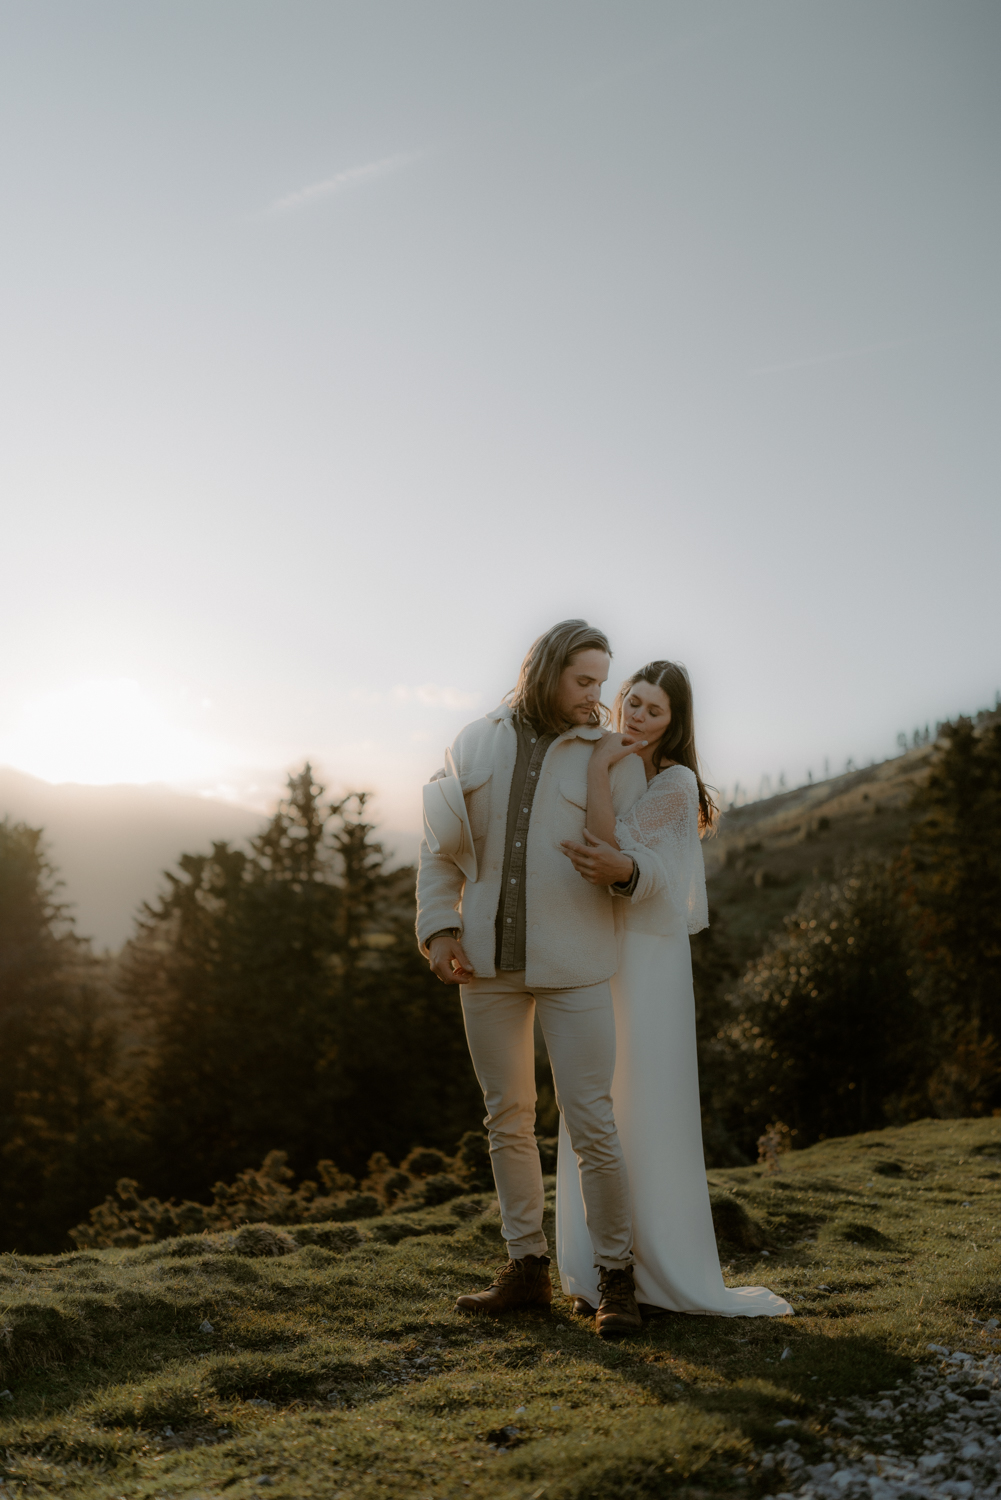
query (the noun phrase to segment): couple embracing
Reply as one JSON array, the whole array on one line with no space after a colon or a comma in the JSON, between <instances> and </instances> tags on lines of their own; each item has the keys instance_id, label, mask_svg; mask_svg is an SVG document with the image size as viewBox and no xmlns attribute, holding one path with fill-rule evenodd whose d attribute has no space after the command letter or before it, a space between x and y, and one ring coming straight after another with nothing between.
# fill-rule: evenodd
<instances>
[{"instance_id":1,"label":"couple embracing","mask_svg":"<svg viewBox=\"0 0 1001 1500\"><path fill-rule=\"evenodd\" d=\"M764 1288L725 1288L710 1213L702 1144L689 935L708 925L701 837L717 816L695 753L691 688L683 667L656 660L629 677L616 699L614 732L605 733L600 695L612 661L605 634L577 619L556 624L531 646L509 700L460 732L443 769L424 790L425 826L418 880L417 939L439 980L459 985L467 1039L488 1112L485 1120L509 1260L489 1289L457 1299L459 1310L484 1313L550 1306L552 1287L543 1223L544 1189L535 1132L535 1016L549 1052L560 1115L557 1187L557 1259L563 1289L606 1339L640 1331L642 1309L725 1315L786 1315L790 1305Z\"/></svg>"}]
</instances>

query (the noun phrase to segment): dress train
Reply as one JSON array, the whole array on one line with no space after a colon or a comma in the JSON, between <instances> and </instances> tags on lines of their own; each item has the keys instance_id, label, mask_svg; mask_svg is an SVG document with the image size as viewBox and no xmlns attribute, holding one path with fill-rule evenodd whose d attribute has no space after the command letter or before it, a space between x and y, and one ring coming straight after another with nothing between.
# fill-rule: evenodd
<instances>
[{"instance_id":1,"label":"dress train","mask_svg":"<svg viewBox=\"0 0 1001 1500\"><path fill-rule=\"evenodd\" d=\"M620 927L620 968L611 983L616 1017L616 1064L612 1088L615 1117L627 1167L633 1212L636 1293L638 1302L673 1311L724 1316L784 1316L794 1313L789 1303L764 1287L725 1287L721 1273L705 1172L697 1066L694 1000L688 930L680 913L671 932L652 933ZM598 1306L598 1276L586 1224L577 1163L561 1116L558 1162L556 1243L563 1291Z\"/></svg>"}]
</instances>

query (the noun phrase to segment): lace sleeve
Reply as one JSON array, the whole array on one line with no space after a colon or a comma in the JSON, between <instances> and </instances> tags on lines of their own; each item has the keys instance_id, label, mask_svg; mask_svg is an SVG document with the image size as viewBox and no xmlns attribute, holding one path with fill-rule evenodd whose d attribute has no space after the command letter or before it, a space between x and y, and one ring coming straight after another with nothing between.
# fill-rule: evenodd
<instances>
[{"instance_id":1,"label":"lace sleeve","mask_svg":"<svg viewBox=\"0 0 1001 1500\"><path fill-rule=\"evenodd\" d=\"M687 768L675 767L657 776L642 797L616 824L616 839L623 851L646 849L654 855L663 874L662 888L671 904L685 919L691 934L709 925L703 860L698 828L698 792L694 775Z\"/></svg>"},{"instance_id":2,"label":"lace sleeve","mask_svg":"<svg viewBox=\"0 0 1001 1500\"><path fill-rule=\"evenodd\" d=\"M653 848L664 841L687 843L690 812L690 799L685 786L670 782L664 785L654 784L616 824L616 834L621 845L623 837L632 844Z\"/></svg>"}]
</instances>

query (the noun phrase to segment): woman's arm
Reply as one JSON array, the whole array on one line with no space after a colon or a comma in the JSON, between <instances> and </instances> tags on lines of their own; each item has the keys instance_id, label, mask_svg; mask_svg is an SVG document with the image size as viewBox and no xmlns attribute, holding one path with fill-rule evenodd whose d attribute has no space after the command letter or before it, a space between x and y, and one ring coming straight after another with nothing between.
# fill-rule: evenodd
<instances>
[{"instance_id":1,"label":"woman's arm","mask_svg":"<svg viewBox=\"0 0 1001 1500\"><path fill-rule=\"evenodd\" d=\"M618 850L619 846L615 834L615 813L613 807L609 774L610 766L605 758L599 759L597 750L591 756L588 770L587 785L587 805L586 828L594 837Z\"/></svg>"},{"instance_id":2,"label":"woman's arm","mask_svg":"<svg viewBox=\"0 0 1001 1500\"><path fill-rule=\"evenodd\" d=\"M607 734L596 746L589 760L587 784L587 831L596 839L616 849L620 848L615 833L616 817L612 799L609 773L612 766L630 754L634 754L645 748L647 742L636 740L622 734Z\"/></svg>"}]
</instances>

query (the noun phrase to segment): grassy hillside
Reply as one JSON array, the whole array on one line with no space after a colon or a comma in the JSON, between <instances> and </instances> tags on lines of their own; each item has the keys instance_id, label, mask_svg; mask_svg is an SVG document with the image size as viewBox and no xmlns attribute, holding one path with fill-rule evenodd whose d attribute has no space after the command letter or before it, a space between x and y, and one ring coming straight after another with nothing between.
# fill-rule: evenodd
<instances>
[{"instance_id":1,"label":"grassy hillside","mask_svg":"<svg viewBox=\"0 0 1001 1500\"><path fill-rule=\"evenodd\" d=\"M777 1177L749 1167L709 1173L730 1284L767 1284L793 1301L795 1318L747 1320L667 1316L648 1323L642 1338L607 1348L559 1296L551 1316L528 1314L494 1322L468 1320L451 1310L456 1293L483 1285L503 1255L495 1203L485 1194L409 1215L358 1223L182 1238L130 1251L96 1251L49 1257L0 1256L0 1450L10 1495L236 1497L266 1491L289 1497L479 1496L553 1500L671 1494L768 1493L770 1453L795 1436L806 1459L849 1442L829 1426L833 1402L902 1381L930 1341L973 1348L993 1336L971 1321L1000 1311L1001 1263L995 1228L1001 1203L1001 1120L919 1123L819 1146L786 1157ZM899 1444L921 1446L923 1418L897 1428Z\"/></svg>"},{"instance_id":2,"label":"grassy hillside","mask_svg":"<svg viewBox=\"0 0 1001 1500\"><path fill-rule=\"evenodd\" d=\"M830 877L856 853L873 852L892 857L906 843L911 822L910 803L916 788L925 778L936 746L928 743L880 764L727 811L722 817L718 834L703 844L710 900L715 911L719 937L737 968L756 954L808 887Z\"/></svg>"}]
</instances>

